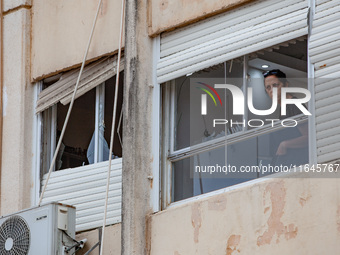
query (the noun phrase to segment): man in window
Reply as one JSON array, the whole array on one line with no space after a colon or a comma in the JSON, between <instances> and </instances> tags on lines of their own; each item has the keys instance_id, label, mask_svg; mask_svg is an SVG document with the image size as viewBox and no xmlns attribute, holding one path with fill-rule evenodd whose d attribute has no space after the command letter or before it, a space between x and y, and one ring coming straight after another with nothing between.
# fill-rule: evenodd
<instances>
[{"instance_id":1,"label":"man in window","mask_svg":"<svg viewBox=\"0 0 340 255\"><path fill-rule=\"evenodd\" d=\"M308 162L308 130L307 123L302 123L293 128L291 127L287 127L277 132L273 133L271 139L273 147L272 147L275 152L272 162L273 165L283 165L287 166L300 165ZM286 78L286 74L277 69L264 73L264 84L266 92L273 101L273 88L277 88L277 94L278 105L281 105L281 88L290 86ZM286 115L281 115L281 110L279 117L280 120L293 117L302 113L296 105L292 104L286 104ZM286 95L287 99L297 98L293 95L288 93Z\"/></svg>"}]
</instances>

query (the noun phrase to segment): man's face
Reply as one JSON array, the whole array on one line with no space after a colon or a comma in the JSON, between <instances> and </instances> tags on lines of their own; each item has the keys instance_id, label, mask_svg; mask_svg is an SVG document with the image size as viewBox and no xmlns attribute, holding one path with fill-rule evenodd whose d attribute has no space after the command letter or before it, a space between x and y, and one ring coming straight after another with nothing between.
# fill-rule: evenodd
<instances>
[{"instance_id":1,"label":"man's face","mask_svg":"<svg viewBox=\"0 0 340 255\"><path fill-rule=\"evenodd\" d=\"M275 75L270 75L272 76L267 76L264 81L264 83L265 89L270 98L273 99L273 88L276 87L278 92L278 102L282 101L281 100L281 88L285 86L284 85Z\"/></svg>"}]
</instances>

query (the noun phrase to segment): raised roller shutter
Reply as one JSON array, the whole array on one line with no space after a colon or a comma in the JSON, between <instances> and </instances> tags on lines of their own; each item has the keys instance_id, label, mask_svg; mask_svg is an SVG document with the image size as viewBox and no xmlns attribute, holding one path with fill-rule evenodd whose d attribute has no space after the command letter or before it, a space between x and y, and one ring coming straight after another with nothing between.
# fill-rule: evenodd
<instances>
[{"instance_id":1,"label":"raised roller shutter","mask_svg":"<svg viewBox=\"0 0 340 255\"><path fill-rule=\"evenodd\" d=\"M315 15L312 28L309 49L309 53L311 60L315 68L315 89L316 127L317 149L318 163L322 163L332 161L340 158L340 102L339 98L340 92L340 6L340 0L317 0L316 3Z\"/></svg>"},{"instance_id":2,"label":"raised roller shutter","mask_svg":"<svg viewBox=\"0 0 340 255\"><path fill-rule=\"evenodd\" d=\"M171 80L190 73L198 71L234 58L250 53L308 34L307 16L308 12L308 0L260 0L236 9L172 32L165 33L161 36L160 59L157 68L157 75L159 84Z\"/></svg>"},{"instance_id":3,"label":"raised roller shutter","mask_svg":"<svg viewBox=\"0 0 340 255\"><path fill-rule=\"evenodd\" d=\"M106 181L108 165L108 161L99 163L76 168L69 169L52 172L44 197L42 201L44 203L55 201L75 206L76 208L76 231L84 231L102 226L103 222L104 209L106 189ZM122 158L112 160L107 216L107 225L121 222L121 208L122 186ZM45 174L42 185L44 185L46 178Z\"/></svg>"}]
</instances>

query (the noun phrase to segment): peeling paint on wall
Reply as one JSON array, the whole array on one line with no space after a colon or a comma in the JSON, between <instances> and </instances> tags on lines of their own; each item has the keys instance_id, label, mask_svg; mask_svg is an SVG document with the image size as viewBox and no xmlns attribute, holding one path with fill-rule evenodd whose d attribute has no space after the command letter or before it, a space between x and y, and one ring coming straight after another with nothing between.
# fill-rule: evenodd
<instances>
[{"instance_id":1,"label":"peeling paint on wall","mask_svg":"<svg viewBox=\"0 0 340 255\"><path fill-rule=\"evenodd\" d=\"M264 210L264 214L266 214L270 209L270 207L266 207Z\"/></svg>"},{"instance_id":2,"label":"peeling paint on wall","mask_svg":"<svg viewBox=\"0 0 340 255\"><path fill-rule=\"evenodd\" d=\"M192 215L191 217L192 225L194 229L194 242L198 244L199 230L200 229L202 220L201 215L201 204L199 203L195 203L192 207Z\"/></svg>"},{"instance_id":3,"label":"peeling paint on wall","mask_svg":"<svg viewBox=\"0 0 340 255\"><path fill-rule=\"evenodd\" d=\"M160 10L163 11L167 9L169 4L168 0L164 0L160 2Z\"/></svg>"},{"instance_id":4,"label":"peeling paint on wall","mask_svg":"<svg viewBox=\"0 0 340 255\"><path fill-rule=\"evenodd\" d=\"M259 246L271 243L273 237L276 235L277 238L275 243L279 243L279 239L281 235L285 236L286 240L297 237L298 228L294 224L290 224L286 227L281 221L281 217L283 216L284 212L286 194L286 190L284 186L284 183L281 179L281 181L270 183L266 188L264 195L264 204L266 203L265 198L268 193L270 193L271 213L268 219L267 224L268 228L262 235L257 238L257 245ZM268 210L267 208L263 211L267 212Z\"/></svg>"},{"instance_id":5,"label":"peeling paint on wall","mask_svg":"<svg viewBox=\"0 0 340 255\"><path fill-rule=\"evenodd\" d=\"M240 253L240 249L237 248L239 244L241 239L241 235L231 235L228 240L227 245L226 251L226 255L232 255L234 251L237 251L237 253Z\"/></svg>"},{"instance_id":6,"label":"peeling paint on wall","mask_svg":"<svg viewBox=\"0 0 340 255\"><path fill-rule=\"evenodd\" d=\"M293 225L295 224L289 224L288 228L286 225L285 228L285 238L288 240L296 237L298 230L298 228Z\"/></svg>"},{"instance_id":7,"label":"peeling paint on wall","mask_svg":"<svg viewBox=\"0 0 340 255\"><path fill-rule=\"evenodd\" d=\"M312 196L308 193L309 194L302 194L300 197L300 198L299 202L302 207L306 204L306 203L311 197Z\"/></svg>"}]
</instances>

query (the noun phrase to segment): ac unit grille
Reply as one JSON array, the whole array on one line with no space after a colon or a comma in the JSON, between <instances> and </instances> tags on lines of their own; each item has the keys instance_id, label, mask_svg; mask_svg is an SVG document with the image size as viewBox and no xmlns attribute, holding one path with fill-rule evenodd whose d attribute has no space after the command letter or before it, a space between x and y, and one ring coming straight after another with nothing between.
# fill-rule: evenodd
<instances>
[{"instance_id":1,"label":"ac unit grille","mask_svg":"<svg viewBox=\"0 0 340 255\"><path fill-rule=\"evenodd\" d=\"M30 242L30 231L28 225L25 220L21 217L16 215L11 217L4 222L0 227L0 255L27 255L29 250Z\"/></svg>"}]
</instances>

